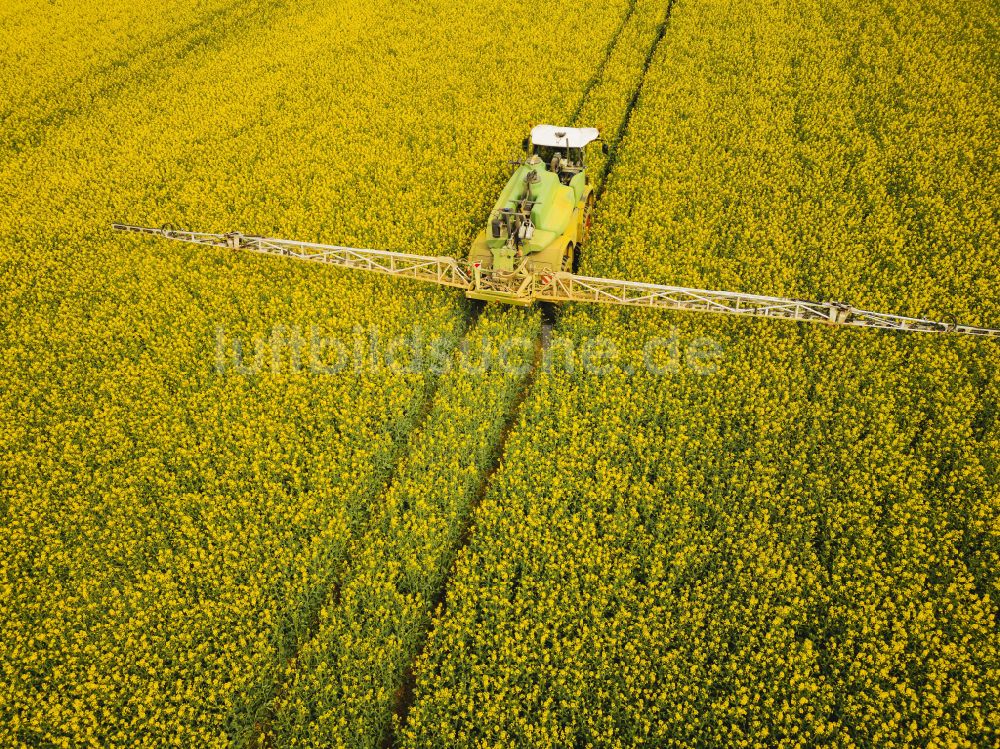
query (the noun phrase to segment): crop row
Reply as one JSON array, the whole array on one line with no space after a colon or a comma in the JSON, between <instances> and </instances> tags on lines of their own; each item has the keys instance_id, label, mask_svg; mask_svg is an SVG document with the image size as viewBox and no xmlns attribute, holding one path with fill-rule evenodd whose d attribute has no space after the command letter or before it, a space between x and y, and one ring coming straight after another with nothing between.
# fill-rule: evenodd
<instances>
[{"instance_id":1,"label":"crop row","mask_svg":"<svg viewBox=\"0 0 1000 749\"><path fill-rule=\"evenodd\" d=\"M405 458L401 461L388 490L375 501L367 533L353 540L350 566L334 596L322 610L317 633L289 665L287 681L273 707L272 744L283 746L380 746L404 694L406 672L418 652L457 549L463 540L470 514L490 467L495 463L504 425L532 368L539 332L539 316L515 310L487 310L468 336L468 346L455 352L450 370L443 375L426 421L411 437Z\"/></svg>"},{"instance_id":2,"label":"crop row","mask_svg":"<svg viewBox=\"0 0 1000 749\"><path fill-rule=\"evenodd\" d=\"M405 730L405 746L815 746L994 745L1000 735L1000 639L996 631L1000 502L997 490L996 353L988 342L802 327L785 323L576 308L562 315L553 347L582 351L587 341L601 340L601 369L582 359L540 375L484 501L417 669L416 696ZM721 1L678 5L649 71L601 204L583 273L805 297L846 298L860 306L988 323L1000 320L996 296L996 137L989 125L999 109L991 81L988 11L975 3L887 2L872 6L794 0L739 7Z\"/></svg>"}]
</instances>

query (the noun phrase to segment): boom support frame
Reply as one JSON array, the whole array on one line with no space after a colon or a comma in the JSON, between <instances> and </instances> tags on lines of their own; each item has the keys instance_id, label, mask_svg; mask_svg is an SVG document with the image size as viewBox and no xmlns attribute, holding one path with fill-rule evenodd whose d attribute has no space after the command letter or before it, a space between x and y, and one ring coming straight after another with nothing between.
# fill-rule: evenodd
<instances>
[{"instance_id":1,"label":"boom support frame","mask_svg":"<svg viewBox=\"0 0 1000 749\"><path fill-rule=\"evenodd\" d=\"M449 256L428 256L374 249L363 249L246 235L238 232L219 234L177 230L167 226L159 229L114 223L115 230L151 235L194 244L285 257L424 281L464 290L470 296L519 305L529 305L536 301L557 303L582 302L667 310L708 312L862 328L928 333L951 333L1000 339L1000 330L869 311L840 302L819 302L725 291L708 290L581 276L565 272L528 270L526 262L513 272L494 271L461 262Z\"/></svg>"}]
</instances>

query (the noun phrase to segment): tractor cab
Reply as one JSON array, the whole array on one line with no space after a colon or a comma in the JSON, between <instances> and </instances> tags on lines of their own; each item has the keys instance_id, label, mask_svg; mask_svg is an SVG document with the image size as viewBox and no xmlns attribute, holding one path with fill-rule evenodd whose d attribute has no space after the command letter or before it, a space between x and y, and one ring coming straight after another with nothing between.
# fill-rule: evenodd
<instances>
[{"instance_id":1,"label":"tractor cab","mask_svg":"<svg viewBox=\"0 0 1000 749\"><path fill-rule=\"evenodd\" d=\"M547 170L556 174L562 184L568 185L574 176L584 170L583 149L562 149L552 146L536 146L532 158L537 158L539 162L545 164Z\"/></svg>"},{"instance_id":2,"label":"tractor cab","mask_svg":"<svg viewBox=\"0 0 1000 749\"><path fill-rule=\"evenodd\" d=\"M531 159L537 158L545 165L547 170L556 174L562 185L570 185L575 177L585 171L585 146L600 138L597 128L575 128L546 125L538 125L532 129L530 139Z\"/></svg>"}]
</instances>

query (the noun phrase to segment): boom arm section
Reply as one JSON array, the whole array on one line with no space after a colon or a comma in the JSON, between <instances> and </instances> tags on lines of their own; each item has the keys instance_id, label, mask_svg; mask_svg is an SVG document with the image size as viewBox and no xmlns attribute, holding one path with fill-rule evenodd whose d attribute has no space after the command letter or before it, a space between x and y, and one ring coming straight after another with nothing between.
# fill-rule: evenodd
<instances>
[{"instance_id":1,"label":"boom arm section","mask_svg":"<svg viewBox=\"0 0 1000 749\"><path fill-rule=\"evenodd\" d=\"M527 260L513 272L496 271L461 262L449 256L427 256L372 249L362 249L245 235L238 232L218 234L114 224L115 230L146 234L200 245L261 253L421 280L473 292L489 292L499 301L524 305L534 301L603 303L656 309L707 312L909 332L952 333L1000 339L1000 330L862 310L840 302L815 302L726 291L706 290L581 276L570 273L528 270Z\"/></svg>"},{"instance_id":2,"label":"boom arm section","mask_svg":"<svg viewBox=\"0 0 1000 749\"><path fill-rule=\"evenodd\" d=\"M707 290L580 276L563 273L545 275L535 295L539 300L557 302L571 301L612 304L660 309L710 312L879 329L931 333L953 333L996 338L1000 338L1000 330L969 326L862 310L840 302L819 302L755 295L736 292Z\"/></svg>"},{"instance_id":3,"label":"boom arm section","mask_svg":"<svg viewBox=\"0 0 1000 749\"><path fill-rule=\"evenodd\" d=\"M114 224L113 228L120 231L146 234L199 245L240 250L284 257L410 278L468 290L471 285L471 274L452 257L434 257L380 250L352 248L246 235L237 232L217 234L178 230L167 227L153 228Z\"/></svg>"}]
</instances>

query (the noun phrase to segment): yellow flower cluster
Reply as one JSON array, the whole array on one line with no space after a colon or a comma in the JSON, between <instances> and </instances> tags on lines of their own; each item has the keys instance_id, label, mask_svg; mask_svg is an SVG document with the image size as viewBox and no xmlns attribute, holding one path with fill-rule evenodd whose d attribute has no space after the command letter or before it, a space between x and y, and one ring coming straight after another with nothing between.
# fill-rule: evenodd
<instances>
[{"instance_id":1,"label":"yellow flower cluster","mask_svg":"<svg viewBox=\"0 0 1000 749\"><path fill-rule=\"evenodd\" d=\"M8 150L19 150L38 141L72 115L79 115L103 99L110 99L140 82L149 85L169 64L170 59L177 59L249 22L261 24L275 15L275 4L256 0L234 3L230 0L202 0L195 4L169 0L151 0L140 5L123 0L96 3L89 0L11 0L0 9L0 67L5 71L4 86L0 91L0 161L6 158Z\"/></svg>"},{"instance_id":2,"label":"yellow flower cluster","mask_svg":"<svg viewBox=\"0 0 1000 749\"><path fill-rule=\"evenodd\" d=\"M617 348L611 373L561 369L541 376L489 491L417 669L416 699L404 731L404 746L995 746L1000 738L1000 641L996 626L1000 560L996 346L973 340L866 333L767 322L581 308L563 314L557 332L578 347L588 336L605 335ZM675 6L602 200L582 270L587 274L796 296L846 298L859 306L989 323L1000 321L995 120L1000 113L992 78L989 8L982 4L892 0L877 7L799 0L741 6L712 0ZM637 366L644 343L655 337L687 343L711 337L722 352L711 371L680 363L661 375Z\"/></svg>"},{"instance_id":3,"label":"yellow flower cluster","mask_svg":"<svg viewBox=\"0 0 1000 749\"><path fill-rule=\"evenodd\" d=\"M385 341L421 333L457 341L467 317L454 292L320 268L111 235L113 220L230 230L430 253L462 254L506 173L505 163L530 125L572 110L628 3L555 3L540 15L532 3L435 2L268 4L268 16L246 10L245 21L185 37L183 52L131 73L114 62L172 32L171 24L138 28L120 50L77 54L75 70L37 70L35 91L57 91L64 80L104 65L115 69L109 88L80 88L81 106L67 105L54 120L32 109L45 137L20 140L0 158L0 258L4 279L0 309L0 500L5 519L0 564L0 667L5 686L0 701L1 745L206 746L252 741L260 732L256 719L286 678L286 666L311 634L319 609L338 586L372 519L373 511L438 378L434 372L385 367L298 368L291 338L317 328L322 336L350 340L374 330ZM188 26L235 11L219 4L188 11ZM43 43L48 27L40 4L24 27ZM493 387L486 374L452 385L465 395ZM66 23L65 45L86 44ZM266 340L287 341L272 359ZM436 456L459 437L442 435ZM251 352L255 339L265 342L259 362Z\"/></svg>"}]
</instances>

